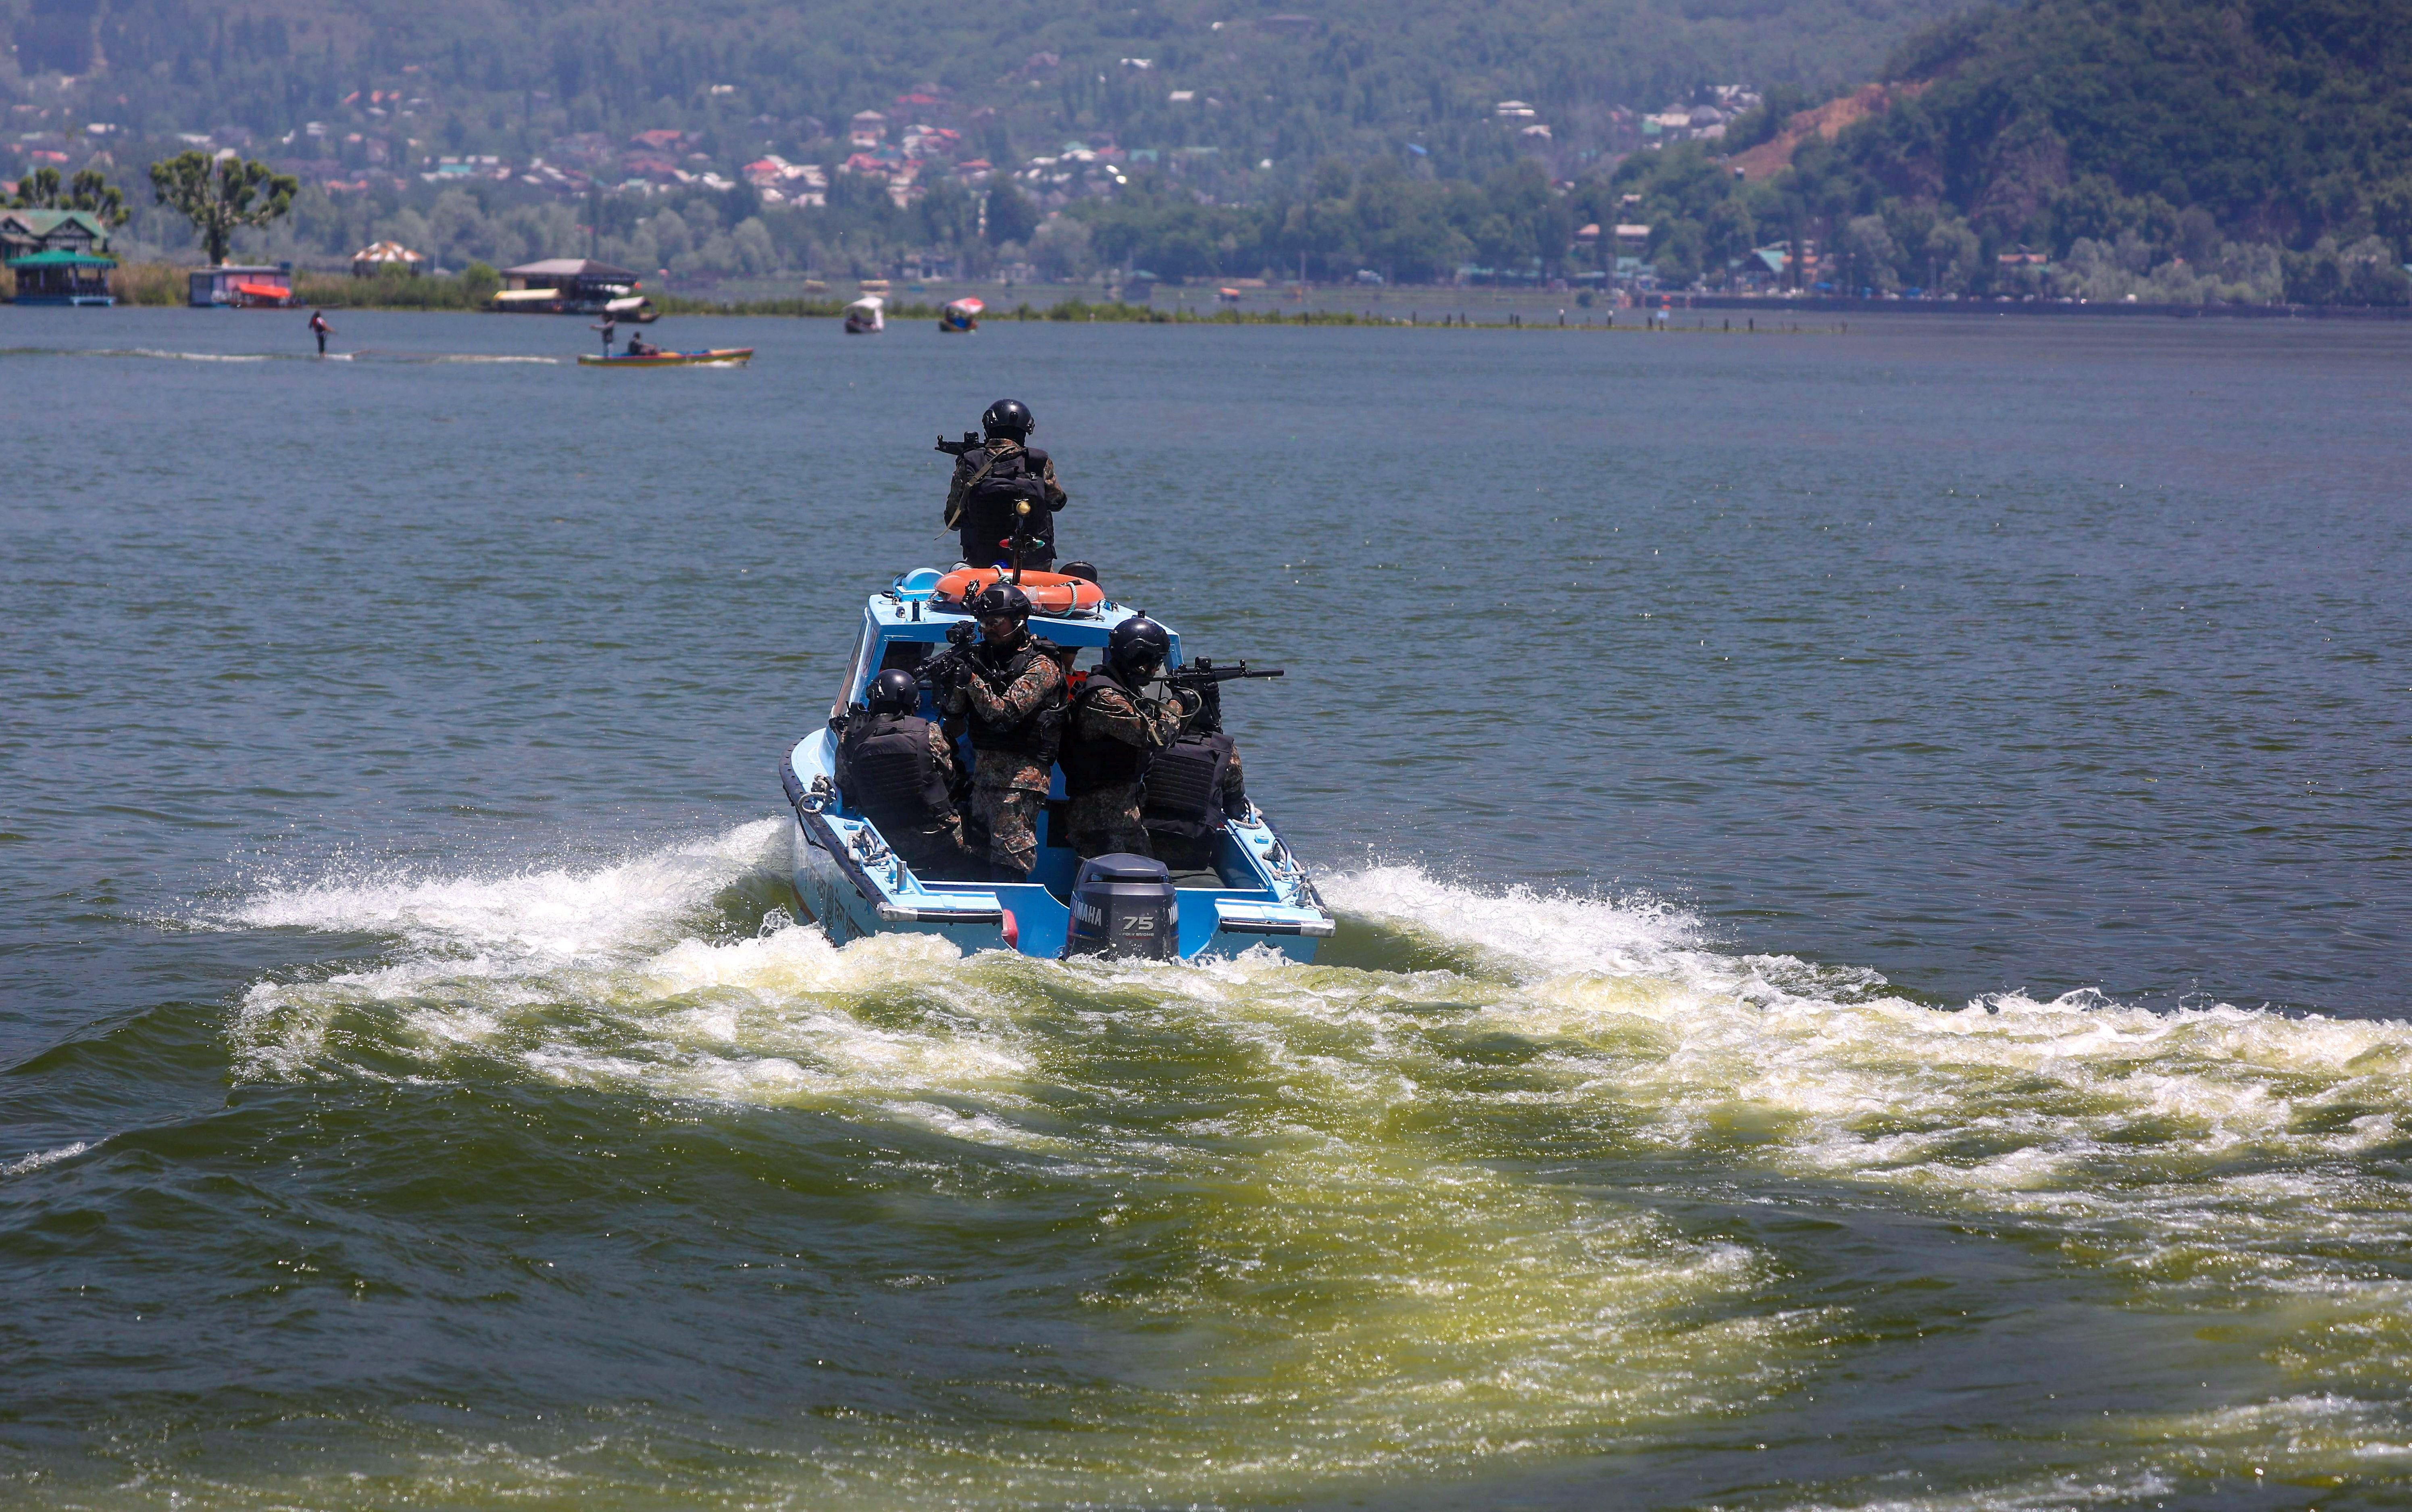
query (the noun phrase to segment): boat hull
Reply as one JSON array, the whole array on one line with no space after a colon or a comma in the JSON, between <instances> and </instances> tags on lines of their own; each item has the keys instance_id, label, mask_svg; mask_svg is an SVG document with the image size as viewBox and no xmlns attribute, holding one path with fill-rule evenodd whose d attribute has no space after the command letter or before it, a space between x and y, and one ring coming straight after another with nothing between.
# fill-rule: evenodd
<instances>
[{"instance_id":1,"label":"boat hull","mask_svg":"<svg viewBox=\"0 0 2412 1512\"><path fill-rule=\"evenodd\" d=\"M891 903L883 911L876 888L860 888L843 844L814 834L802 818L790 829L791 878L804 909L835 945L878 934L930 934L947 940L966 954L1003 948L1047 960L1063 957L1069 931L1069 911L1048 888L1036 883L967 885L944 890L950 905L942 911L909 910ZM1313 934L1303 919L1282 927L1230 928L1215 907L1216 889L1176 888L1179 957L1184 960L1234 955L1261 946L1304 964L1313 962L1328 931Z\"/></svg>"},{"instance_id":2,"label":"boat hull","mask_svg":"<svg viewBox=\"0 0 2412 1512\"><path fill-rule=\"evenodd\" d=\"M716 349L699 352L666 352L631 357L624 355L604 356L581 355L578 360L581 366L617 368L652 368L707 365L742 366L749 362L754 348Z\"/></svg>"},{"instance_id":3,"label":"boat hull","mask_svg":"<svg viewBox=\"0 0 2412 1512\"><path fill-rule=\"evenodd\" d=\"M781 784L794 815L790 871L801 903L836 944L888 932L937 935L964 951L1011 949L1038 958L1062 956L1072 921L1068 903L1080 859L1070 843L1060 770L1037 824L1037 863L1030 880L1006 885L922 879L894 855L869 818L847 811L833 785L835 737L827 727L798 741L780 763ZM1264 948L1308 962L1335 926L1307 874L1262 812L1253 809L1215 832L1212 869L1175 874L1177 955L1185 960ZM927 569L919 598L874 598L835 712L858 704L869 677L882 667L912 665L945 644L946 631L963 617L925 596L939 576ZM1102 648L1110 628L1132 611L1109 603L1063 619L1034 615L1033 629L1062 646Z\"/></svg>"}]
</instances>

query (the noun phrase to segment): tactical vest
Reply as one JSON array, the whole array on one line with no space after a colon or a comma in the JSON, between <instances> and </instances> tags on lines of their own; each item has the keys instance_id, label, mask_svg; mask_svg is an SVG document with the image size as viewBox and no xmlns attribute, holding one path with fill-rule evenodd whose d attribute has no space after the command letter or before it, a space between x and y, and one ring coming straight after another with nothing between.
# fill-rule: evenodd
<instances>
[{"instance_id":1,"label":"tactical vest","mask_svg":"<svg viewBox=\"0 0 2412 1512\"><path fill-rule=\"evenodd\" d=\"M1054 698L1016 724L1002 728L991 725L974 710L969 720L969 737L976 751L997 751L1025 756L1043 768L1056 759L1065 711L1063 689L1059 683ZM983 641L972 649L971 655L992 690L1002 695L1039 658L1052 658L1057 649L1051 641L1026 633L1020 645L999 661L994 647Z\"/></svg>"},{"instance_id":2,"label":"tactical vest","mask_svg":"<svg viewBox=\"0 0 2412 1512\"><path fill-rule=\"evenodd\" d=\"M1052 556L1052 510L1045 483L1045 454L1017 445L993 456L978 481L970 486L963 503L961 528L966 539L983 551L1002 551L1021 519L1015 505L1025 501L1032 506L1025 529L1036 548L1028 554Z\"/></svg>"},{"instance_id":3,"label":"tactical vest","mask_svg":"<svg viewBox=\"0 0 2412 1512\"><path fill-rule=\"evenodd\" d=\"M954 812L944 771L930 747L929 722L916 716L863 712L856 713L842 738L847 800L890 836L945 828Z\"/></svg>"},{"instance_id":4,"label":"tactical vest","mask_svg":"<svg viewBox=\"0 0 2412 1512\"><path fill-rule=\"evenodd\" d=\"M1151 752L1110 737L1088 735L1082 728L1079 714L1098 693L1110 688L1128 696L1137 705L1139 695L1102 666L1088 673L1081 689L1068 706L1060 756L1067 797L1074 797L1109 787L1139 782L1148 770Z\"/></svg>"},{"instance_id":5,"label":"tactical vest","mask_svg":"<svg viewBox=\"0 0 2412 1512\"><path fill-rule=\"evenodd\" d=\"M1236 743L1231 736L1192 734L1182 735L1169 747L1153 755L1146 771L1142 822L1148 828L1195 838L1211 832L1219 805L1219 792Z\"/></svg>"}]
</instances>

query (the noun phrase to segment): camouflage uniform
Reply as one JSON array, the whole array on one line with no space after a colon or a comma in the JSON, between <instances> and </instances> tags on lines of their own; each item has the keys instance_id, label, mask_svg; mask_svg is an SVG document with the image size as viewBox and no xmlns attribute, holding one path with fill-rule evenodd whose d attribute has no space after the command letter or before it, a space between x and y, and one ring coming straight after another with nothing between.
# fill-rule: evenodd
<instances>
[{"instance_id":1,"label":"camouflage uniform","mask_svg":"<svg viewBox=\"0 0 2412 1512\"><path fill-rule=\"evenodd\" d=\"M1002 543L1014 528L1011 521L985 517L971 496L977 483L1019 457L1025 470L1037 476L1048 518L1036 521L1037 536L1048 544L1043 551L1025 555L1025 565L1044 566L1053 563L1052 514L1065 507L1069 498L1058 482L1050 455L1007 437L993 437L957 458L943 517L947 528L959 531L962 560L977 566L993 565L1009 555Z\"/></svg>"},{"instance_id":2,"label":"camouflage uniform","mask_svg":"<svg viewBox=\"0 0 2412 1512\"><path fill-rule=\"evenodd\" d=\"M1109 682L1077 703L1067 741L1115 741L1145 752L1165 748L1195 708L1193 699L1176 694L1177 701L1141 698ZM1070 794L1066 826L1077 855L1083 859L1118 852L1148 857L1155 855L1140 818L1141 782L1136 779ZM1067 756L1067 789L1072 768Z\"/></svg>"},{"instance_id":3,"label":"camouflage uniform","mask_svg":"<svg viewBox=\"0 0 2412 1512\"><path fill-rule=\"evenodd\" d=\"M1237 817L1246 812L1242 757L1235 742L1228 760L1217 795L1220 805L1227 815Z\"/></svg>"},{"instance_id":4,"label":"camouflage uniform","mask_svg":"<svg viewBox=\"0 0 2412 1512\"><path fill-rule=\"evenodd\" d=\"M972 782L972 815L988 831L988 858L993 865L1028 877L1037 860L1036 819L1050 789L1053 753L978 748ZM976 720L991 727L1012 727L1047 710L1063 707L1066 680L1052 646L1024 632L1025 639L1013 648L1017 654L1025 643L1037 652L1008 686L997 689L984 672L969 677L950 694L945 712L947 732L959 735ZM973 665L982 667L982 653L995 650L984 645L974 652Z\"/></svg>"}]
</instances>

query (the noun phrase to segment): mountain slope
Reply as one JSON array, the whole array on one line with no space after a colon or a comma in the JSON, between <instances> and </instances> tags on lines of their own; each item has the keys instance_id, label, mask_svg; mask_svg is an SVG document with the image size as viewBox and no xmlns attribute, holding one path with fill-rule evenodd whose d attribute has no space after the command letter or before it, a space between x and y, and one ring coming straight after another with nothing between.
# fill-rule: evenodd
<instances>
[{"instance_id":1,"label":"mountain slope","mask_svg":"<svg viewBox=\"0 0 2412 1512\"><path fill-rule=\"evenodd\" d=\"M1803 253L1782 278L1843 292L1934 291L2114 300L2402 303L2412 300L2412 7L2398 0L2023 0L1950 20L1906 43L1887 67L1888 80L1811 110L1740 123L1744 150L1727 159L1695 145L1627 160L1612 186L1640 197L1659 272L1675 281L1750 279L1770 261L1751 250L1778 241Z\"/></svg>"},{"instance_id":2,"label":"mountain slope","mask_svg":"<svg viewBox=\"0 0 2412 1512\"><path fill-rule=\"evenodd\" d=\"M1918 38L1892 61L1895 77L1932 81L1932 87L1838 142L1840 165L1896 196L1949 201L1982 228L2037 241L2118 228L2110 223L2196 207L2230 235L2303 246L2322 235L2412 233L2390 198L2412 189L2412 8L2392 0L2037 0L1978 14Z\"/></svg>"},{"instance_id":3,"label":"mountain slope","mask_svg":"<svg viewBox=\"0 0 2412 1512\"><path fill-rule=\"evenodd\" d=\"M450 152L528 152L559 134L669 127L792 140L927 84L961 116L993 109L993 125L1030 146L1081 133L1116 135L1125 146L1202 144L1279 157L1398 153L1411 138L1439 155L1506 96L1534 101L1554 121L1625 104L1651 109L1713 81L1813 87L1864 75L1914 28L1964 9L1968 0L1499 0L1473 8L1424 0L1381 0L1296 14L1271 1L1142 0L1140 5L1077 7L1011 0L973 7L914 0L875 7L746 0L693 0L672 8L618 0L571 7L542 0L9 0L18 77L0 76L20 100L46 99L27 81L46 68L77 75L88 113L150 133L238 125L265 136L346 116L346 95L396 87L429 101L411 134Z\"/></svg>"}]
</instances>

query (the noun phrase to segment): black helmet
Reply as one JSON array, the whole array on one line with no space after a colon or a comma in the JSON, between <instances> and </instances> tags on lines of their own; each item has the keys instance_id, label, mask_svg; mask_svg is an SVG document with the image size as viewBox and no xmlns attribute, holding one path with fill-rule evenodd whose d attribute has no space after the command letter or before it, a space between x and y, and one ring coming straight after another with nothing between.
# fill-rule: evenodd
<instances>
[{"instance_id":1,"label":"black helmet","mask_svg":"<svg viewBox=\"0 0 2412 1512\"><path fill-rule=\"evenodd\" d=\"M1030 600L1021 589L1008 583L995 582L983 589L970 604L969 609L974 619L984 621L996 618L1008 617L1017 621L1026 621L1031 611Z\"/></svg>"},{"instance_id":2,"label":"black helmet","mask_svg":"<svg viewBox=\"0 0 2412 1512\"><path fill-rule=\"evenodd\" d=\"M981 426L988 436L1010 436L1018 440L1024 439L1035 431L1035 419L1027 407L1017 400L1003 399L992 404L981 416Z\"/></svg>"},{"instance_id":3,"label":"black helmet","mask_svg":"<svg viewBox=\"0 0 2412 1512\"><path fill-rule=\"evenodd\" d=\"M867 708L875 712L912 713L918 706L919 689L914 674L900 668L890 668L881 671L871 681L866 697Z\"/></svg>"},{"instance_id":4,"label":"black helmet","mask_svg":"<svg viewBox=\"0 0 2412 1512\"><path fill-rule=\"evenodd\" d=\"M1118 668L1142 677L1151 675L1161 667L1170 653L1170 637L1162 625L1141 615L1125 620L1110 631L1106 650L1107 660Z\"/></svg>"},{"instance_id":5,"label":"black helmet","mask_svg":"<svg viewBox=\"0 0 2412 1512\"><path fill-rule=\"evenodd\" d=\"M1082 580L1093 584L1098 584L1097 568L1092 564L1085 561L1073 561L1060 565L1054 569L1060 575Z\"/></svg>"}]
</instances>

